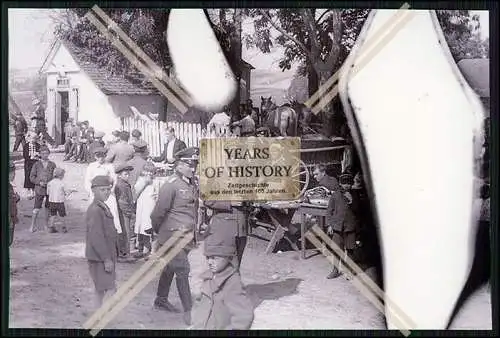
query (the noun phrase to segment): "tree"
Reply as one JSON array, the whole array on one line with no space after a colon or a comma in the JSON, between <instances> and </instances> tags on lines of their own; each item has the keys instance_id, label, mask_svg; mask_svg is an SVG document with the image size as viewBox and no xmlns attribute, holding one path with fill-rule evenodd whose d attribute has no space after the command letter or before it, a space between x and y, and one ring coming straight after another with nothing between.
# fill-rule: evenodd
<instances>
[{"instance_id":1,"label":"tree","mask_svg":"<svg viewBox=\"0 0 500 338\"><path fill-rule=\"evenodd\" d=\"M289 70L292 64L296 62L300 64L299 70L302 75L308 75L308 93L312 94L338 70L351 49L370 10L360 9L349 9L345 10L331 9L305 9L250 9L248 14L254 18L254 34L245 36L244 40L248 47L256 47L265 53L269 53L274 44L284 48L284 58L280 61L279 65L282 70ZM328 128L324 132L328 135L333 134L332 125L334 112L332 103L322 109L325 113L323 117L325 124ZM274 38L272 33L279 34Z\"/></svg>"},{"instance_id":2,"label":"tree","mask_svg":"<svg viewBox=\"0 0 500 338\"><path fill-rule=\"evenodd\" d=\"M482 40L479 33L481 28L478 15L471 15L470 11L464 10L437 10L437 14L439 22L443 30L444 35L451 52L456 62L457 62L465 58L485 58L489 57L489 39Z\"/></svg>"},{"instance_id":3,"label":"tree","mask_svg":"<svg viewBox=\"0 0 500 338\"><path fill-rule=\"evenodd\" d=\"M84 60L88 60L94 62L113 74L124 76L132 80L139 78L144 79L132 63L123 55L121 51L114 47L108 39L104 38L100 32L84 15L89 11L85 8L75 8L62 13L55 30L56 36L73 44L80 49L80 57ZM166 30L168 21L168 9L157 8L139 9L122 8L118 9L105 9L106 14L161 68L166 69L171 63L164 34Z\"/></svg>"}]
</instances>

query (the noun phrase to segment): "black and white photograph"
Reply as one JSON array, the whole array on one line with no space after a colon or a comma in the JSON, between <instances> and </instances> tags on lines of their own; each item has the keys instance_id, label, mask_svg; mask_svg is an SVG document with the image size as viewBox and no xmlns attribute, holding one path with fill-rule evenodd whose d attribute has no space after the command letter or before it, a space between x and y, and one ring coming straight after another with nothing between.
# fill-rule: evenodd
<instances>
[{"instance_id":1,"label":"black and white photograph","mask_svg":"<svg viewBox=\"0 0 500 338\"><path fill-rule=\"evenodd\" d=\"M386 9L294 8L220 8L200 9L84 7L76 8L8 8L9 236L10 289L8 323L9 329L84 329L95 335L105 329L138 330L400 330L406 337L414 330L489 330L493 329L491 266L492 247L490 217L490 93L489 10L414 9L401 2L401 8ZM200 195L200 141L204 138L240 138L300 138L299 197L293 200L277 198L269 201L207 200ZM261 178L241 183L265 182Z\"/></svg>"}]
</instances>

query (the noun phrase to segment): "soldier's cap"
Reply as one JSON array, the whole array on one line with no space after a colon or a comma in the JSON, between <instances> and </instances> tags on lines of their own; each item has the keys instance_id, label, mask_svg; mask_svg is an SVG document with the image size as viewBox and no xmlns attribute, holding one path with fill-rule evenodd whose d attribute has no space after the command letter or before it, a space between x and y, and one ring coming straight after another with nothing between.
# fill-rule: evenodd
<instances>
[{"instance_id":1,"label":"soldier's cap","mask_svg":"<svg viewBox=\"0 0 500 338\"><path fill-rule=\"evenodd\" d=\"M14 162L10 161L9 164L9 171L14 171L16 170L16 166L15 166Z\"/></svg>"},{"instance_id":2,"label":"soldier's cap","mask_svg":"<svg viewBox=\"0 0 500 338\"><path fill-rule=\"evenodd\" d=\"M82 122L82 124L89 125L89 121L87 120L86 120Z\"/></svg>"},{"instance_id":3,"label":"soldier's cap","mask_svg":"<svg viewBox=\"0 0 500 338\"><path fill-rule=\"evenodd\" d=\"M110 177L108 176L102 175L98 175L93 178L91 182L91 188L98 187L106 186L110 186L112 185L112 181Z\"/></svg>"},{"instance_id":4,"label":"soldier's cap","mask_svg":"<svg viewBox=\"0 0 500 338\"><path fill-rule=\"evenodd\" d=\"M94 128L93 127L89 127L88 130L90 132L94 132Z\"/></svg>"},{"instance_id":5,"label":"soldier's cap","mask_svg":"<svg viewBox=\"0 0 500 338\"><path fill-rule=\"evenodd\" d=\"M115 173L118 174L125 171L131 171L135 169L127 163L120 163L115 166Z\"/></svg>"},{"instance_id":6,"label":"soldier's cap","mask_svg":"<svg viewBox=\"0 0 500 338\"><path fill-rule=\"evenodd\" d=\"M196 147L190 147L179 151L178 152L174 154L175 160L178 162L183 162L188 164L191 165L195 164L198 161L199 157L199 149Z\"/></svg>"},{"instance_id":7,"label":"soldier's cap","mask_svg":"<svg viewBox=\"0 0 500 338\"><path fill-rule=\"evenodd\" d=\"M231 229L225 229L220 227L216 227L217 229L213 230L204 240L204 255L208 257L214 256L219 257L236 257L236 245L234 239L234 231L231 231Z\"/></svg>"},{"instance_id":8,"label":"soldier's cap","mask_svg":"<svg viewBox=\"0 0 500 338\"><path fill-rule=\"evenodd\" d=\"M120 133L122 133L118 130L116 130L112 132L112 135L116 137L120 136Z\"/></svg>"},{"instance_id":9,"label":"soldier's cap","mask_svg":"<svg viewBox=\"0 0 500 338\"><path fill-rule=\"evenodd\" d=\"M142 135L142 134L138 129L134 129L133 131L132 129L131 136L136 137L141 137Z\"/></svg>"},{"instance_id":10,"label":"soldier's cap","mask_svg":"<svg viewBox=\"0 0 500 338\"><path fill-rule=\"evenodd\" d=\"M147 149L148 145L144 140L133 141L132 146L133 146L135 151L138 152L143 152Z\"/></svg>"},{"instance_id":11,"label":"soldier's cap","mask_svg":"<svg viewBox=\"0 0 500 338\"><path fill-rule=\"evenodd\" d=\"M94 137L97 138L101 138L105 136L105 133L101 131L97 131L94 133Z\"/></svg>"},{"instance_id":12,"label":"soldier's cap","mask_svg":"<svg viewBox=\"0 0 500 338\"><path fill-rule=\"evenodd\" d=\"M102 147L98 147L94 149L93 152L96 155L100 155L102 156L106 155L106 154L108 150L106 148Z\"/></svg>"}]
</instances>

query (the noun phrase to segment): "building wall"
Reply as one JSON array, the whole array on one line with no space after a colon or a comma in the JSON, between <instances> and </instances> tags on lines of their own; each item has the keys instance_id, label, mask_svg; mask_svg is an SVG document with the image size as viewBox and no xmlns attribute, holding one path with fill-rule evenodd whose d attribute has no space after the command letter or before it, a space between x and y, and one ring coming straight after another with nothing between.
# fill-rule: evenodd
<instances>
[{"instance_id":1,"label":"building wall","mask_svg":"<svg viewBox=\"0 0 500 338\"><path fill-rule=\"evenodd\" d=\"M149 113L158 114L165 109L165 98L161 95L109 95L108 100L115 116L120 117L118 118L132 116L133 114L130 106L134 107L141 113Z\"/></svg>"},{"instance_id":2,"label":"building wall","mask_svg":"<svg viewBox=\"0 0 500 338\"><path fill-rule=\"evenodd\" d=\"M49 134L58 141L62 143L61 132L63 127L56 117L57 91L67 91L69 98L69 116L78 122L87 120L94 129L105 133L105 140L110 139L112 131L121 128L121 117L133 115L130 106L135 106L141 112L148 112L157 113L164 109L164 102L163 97L156 95L152 96L130 95L105 95L84 72L83 73L63 44L54 57L52 64L47 71L47 101L46 120ZM63 88L57 85L57 80L63 70L70 83Z\"/></svg>"}]
</instances>

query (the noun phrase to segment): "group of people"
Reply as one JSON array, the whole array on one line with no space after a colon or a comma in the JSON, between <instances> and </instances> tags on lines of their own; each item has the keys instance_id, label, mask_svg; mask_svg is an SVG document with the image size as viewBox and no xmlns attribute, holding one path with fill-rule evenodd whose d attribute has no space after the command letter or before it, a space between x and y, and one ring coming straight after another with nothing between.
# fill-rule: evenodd
<instances>
[{"instance_id":1,"label":"group of people","mask_svg":"<svg viewBox=\"0 0 500 338\"><path fill-rule=\"evenodd\" d=\"M242 137L255 136L263 131L260 127L261 122L259 116L258 109L254 107L251 99L248 99L246 103L239 104L238 111L231 111L230 106L225 106L222 111L215 114L208 123L207 128L208 133L220 137L229 136L229 135Z\"/></svg>"},{"instance_id":2,"label":"group of people","mask_svg":"<svg viewBox=\"0 0 500 338\"><path fill-rule=\"evenodd\" d=\"M197 163L197 150L193 148L184 148L174 154L173 173L158 185L154 184L154 165L144 164L135 185L131 181L132 166L128 164L114 165L114 173L109 167L90 179L90 187L93 199L86 213L87 227L86 253L99 304L116 290L116 279L115 268L120 256L126 251L127 226L133 223L144 231L141 235L140 247L155 252L173 236L183 237L196 232L202 219L198 218L199 198L195 175L195 170ZM242 251L236 240L238 234L233 222L241 222L238 218L228 217L236 206L227 203L223 205L214 205L220 202L214 202L211 206L216 211L218 218L214 215L209 227L204 228L204 253L207 258L207 271L202 276L203 282L202 291L194 305L189 281L190 265L188 258L189 252L196 246L196 239L191 240L166 266L161 273L154 303L155 308L171 312L181 313L185 323L196 329L249 329L253 320L253 306L245 294L239 273ZM170 289L174 278L182 307L182 311L169 302ZM116 226L116 218L113 214L113 204L112 200L116 201L121 229ZM104 166L104 150L100 150L97 154L98 161ZM151 236L154 236L154 243L151 247ZM135 210L133 203L136 199Z\"/></svg>"}]
</instances>

